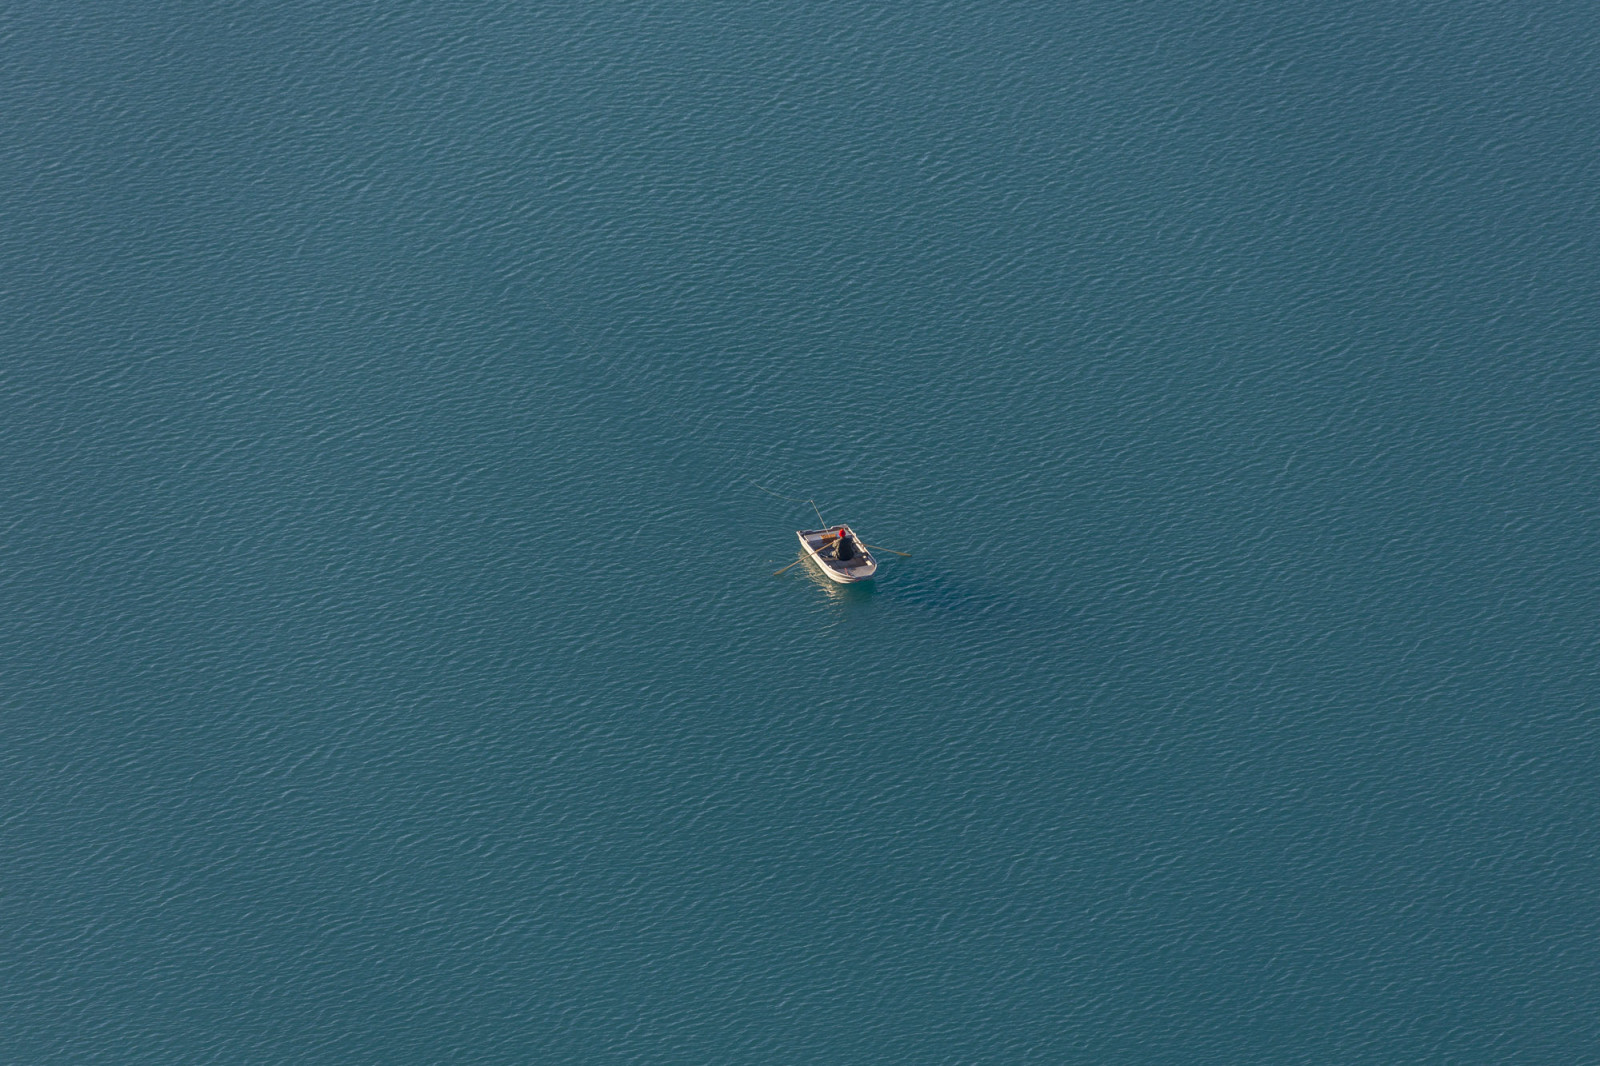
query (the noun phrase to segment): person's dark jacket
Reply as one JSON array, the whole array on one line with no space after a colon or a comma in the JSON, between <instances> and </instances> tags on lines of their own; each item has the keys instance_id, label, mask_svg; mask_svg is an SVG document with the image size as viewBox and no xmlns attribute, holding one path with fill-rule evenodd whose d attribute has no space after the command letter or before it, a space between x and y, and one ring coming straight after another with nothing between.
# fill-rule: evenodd
<instances>
[{"instance_id":1,"label":"person's dark jacket","mask_svg":"<svg viewBox=\"0 0 1600 1066\"><path fill-rule=\"evenodd\" d=\"M839 538L835 551L835 556L838 561L845 562L849 561L855 557L857 553L853 539L848 533Z\"/></svg>"}]
</instances>

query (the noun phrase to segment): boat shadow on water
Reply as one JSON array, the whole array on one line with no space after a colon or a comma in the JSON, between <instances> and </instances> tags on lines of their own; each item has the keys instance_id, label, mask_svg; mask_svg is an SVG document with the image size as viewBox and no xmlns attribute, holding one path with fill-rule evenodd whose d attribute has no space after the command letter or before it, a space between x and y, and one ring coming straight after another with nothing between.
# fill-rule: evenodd
<instances>
[{"instance_id":1,"label":"boat shadow on water","mask_svg":"<svg viewBox=\"0 0 1600 1066\"><path fill-rule=\"evenodd\" d=\"M896 564L869 580L842 585L826 577L808 558L797 569L803 571L809 581L824 592L836 604L863 604L874 601L881 607L906 606L917 613L936 616L950 625L1034 631L1059 627L1064 621L1059 611L1009 595L1004 591L960 576L954 571L934 563L922 562L913 570Z\"/></svg>"},{"instance_id":2,"label":"boat shadow on water","mask_svg":"<svg viewBox=\"0 0 1600 1066\"><path fill-rule=\"evenodd\" d=\"M798 569L827 596L825 612L835 622L868 617L903 634L900 624L909 624L926 639L941 647L958 649L961 654L982 653L1001 659L1029 662L1064 661L1055 658L1073 646L1081 646L1095 628L1093 622L1075 616L1065 603L998 578L990 580L959 571L932 559L892 563L872 580L842 585L829 579L804 555Z\"/></svg>"},{"instance_id":3,"label":"boat shadow on water","mask_svg":"<svg viewBox=\"0 0 1600 1066\"><path fill-rule=\"evenodd\" d=\"M1048 632L1058 631L1068 624L1063 610L1057 605L1027 594L998 581L990 583L929 560L919 564L914 571L910 567L895 580L893 574L879 591L878 603L885 608L901 607L939 620L939 626L982 632L997 636L1005 634L1030 638Z\"/></svg>"}]
</instances>

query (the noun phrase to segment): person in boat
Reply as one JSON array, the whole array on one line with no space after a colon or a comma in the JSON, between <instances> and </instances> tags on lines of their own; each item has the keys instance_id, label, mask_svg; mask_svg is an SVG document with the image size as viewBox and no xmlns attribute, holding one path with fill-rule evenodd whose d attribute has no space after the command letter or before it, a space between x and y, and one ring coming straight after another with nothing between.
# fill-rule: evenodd
<instances>
[{"instance_id":1,"label":"person in boat","mask_svg":"<svg viewBox=\"0 0 1600 1066\"><path fill-rule=\"evenodd\" d=\"M858 553L852 538L845 528L840 527L837 533L837 539L835 545L835 559L841 562L848 562L855 558Z\"/></svg>"}]
</instances>

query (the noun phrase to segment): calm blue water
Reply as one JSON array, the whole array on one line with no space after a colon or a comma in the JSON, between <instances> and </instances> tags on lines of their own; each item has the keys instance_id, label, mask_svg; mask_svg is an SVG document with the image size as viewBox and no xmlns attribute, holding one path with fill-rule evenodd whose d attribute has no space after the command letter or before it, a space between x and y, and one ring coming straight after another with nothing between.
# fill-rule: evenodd
<instances>
[{"instance_id":1,"label":"calm blue water","mask_svg":"<svg viewBox=\"0 0 1600 1066\"><path fill-rule=\"evenodd\" d=\"M1582 1063L1600 1052L1600 28L1585 5L1324 3L1147 4L259 3L13 4L0 15L0 666L0 1060L9 1063ZM895 549L874 586L838 591L791 562L810 509L762 494L751 478Z\"/></svg>"}]
</instances>

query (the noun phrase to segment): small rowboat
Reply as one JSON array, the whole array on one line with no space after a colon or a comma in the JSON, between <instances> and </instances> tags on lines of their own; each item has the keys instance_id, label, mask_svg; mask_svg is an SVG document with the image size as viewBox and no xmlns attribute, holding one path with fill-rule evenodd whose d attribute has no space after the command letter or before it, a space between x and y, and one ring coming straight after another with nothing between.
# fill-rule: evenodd
<instances>
[{"instance_id":1,"label":"small rowboat","mask_svg":"<svg viewBox=\"0 0 1600 1066\"><path fill-rule=\"evenodd\" d=\"M838 583L850 583L871 579L877 568L877 562L853 530L846 525L846 529L855 545L856 553L852 559L842 562L835 558L835 544L839 527L825 529L797 531L797 535L808 556L814 561L827 577Z\"/></svg>"}]
</instances>

